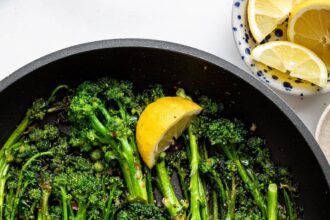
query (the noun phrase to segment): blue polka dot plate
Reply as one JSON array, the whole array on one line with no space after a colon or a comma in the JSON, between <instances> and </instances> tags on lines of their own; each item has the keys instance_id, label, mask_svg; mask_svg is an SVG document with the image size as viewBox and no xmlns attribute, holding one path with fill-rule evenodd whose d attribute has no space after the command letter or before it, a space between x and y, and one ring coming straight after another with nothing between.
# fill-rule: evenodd
<instances>
[{"instance_id":1,"label":"blue polka dot plate","mask_svg":"<svg viewBox=\"0 0 330 220\"><path fill-rule=\"evenodd\" d=\"M238 47L242 60L246 63L251 70L253 75L259 79L273 88L290 94L302 96L320 94L330 92L330 84L328 81L328 86L325 88L321 88L312 83L293 77L286 73L284 73L260 63L253 61L251 57L251 52L257 45L249 29L248 22L247 14L247 10L248 0L233 0L232 19L232 29L237 47ZM274 32L267 36L261 44L271 41L283 40L287 40L286 29L287 31L287 20L283 24L278 26Z\"/></svg>"}]
</instances>

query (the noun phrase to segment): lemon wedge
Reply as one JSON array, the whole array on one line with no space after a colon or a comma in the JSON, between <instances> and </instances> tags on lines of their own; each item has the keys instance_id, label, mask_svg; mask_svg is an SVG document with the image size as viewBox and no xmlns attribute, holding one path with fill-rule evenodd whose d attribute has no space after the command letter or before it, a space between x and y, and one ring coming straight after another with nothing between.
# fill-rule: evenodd
<instances>
[{"instance_id":1,"label":"lemon wedge","mask_svg":"<svg viewBox=\"0 0 330 220\"><path fill-rule=\"evenodd\" d=\"M293 0L249 0L248 5L248 21L251 32L256 41L259 43L269 34L274 31L279 24L283 23L288 16L292 9Z\"/></svg>"},{"instance_id":2,"label":"lemon wedge","mask_svg":"<svg viewBox=\"0 0 330 220\"><path fill-rule=\"evenodd\" d=\"M252 58L256 61L260 62L278 70L282 72L290 72L290 75L313 83L321 87L325 87L327 85L328 75L327 69L324 63L315 53L308 49L304 47L294 43L283 41L276 41L263 44L255 48L252 52Z\"/></svg>"},{"instance_id":3,"label":"lemon wedge","mask_svg":"<svg viewBox=\"0 0 330 220\"><path fill-rule=\"evenodd\" d=\"M150 168L154 166L160 153L166 150L173 142L176 139L180 136L187 126L192 117L200 113L202 109L199 105L190 100L179 97L163 97L148 105L139 118L136 129L136 138L140 154L146 165Z\"/></svg>"},{"instance_id":4,"label":"lemon wedge","mask_svg":"<svg viewBox=\"0 0 330 220\"><path fill-rule=\"evenodd\" d=\"M307 1L305 0L294 8L289 20L288 33L288 37L290 41L297 43L306 47L310 49L316 53L324 62L330 71L330 0L319 0Z\"/></svg>"}]
</instances>

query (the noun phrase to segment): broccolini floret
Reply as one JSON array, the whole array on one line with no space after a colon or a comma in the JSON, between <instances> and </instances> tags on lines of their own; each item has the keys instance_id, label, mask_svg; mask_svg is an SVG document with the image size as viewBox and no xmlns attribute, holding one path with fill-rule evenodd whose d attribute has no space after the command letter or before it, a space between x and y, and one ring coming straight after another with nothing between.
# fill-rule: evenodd
<instances>
[{"instance_id":1,"label":"broccolini floret","mask_svg":"<svg viewBox=\"0 0 330 220\"><path fill-rule=\"evenodd\" d=\"M7 174L10 166L10 163L13 162L15 156L7 152L12 151L21 146L20 139L24 133L24 132L28 132L28 127L34 122L42 120L45 116L50 108L52 108L52 104L56 101L56 97L59 91L63 89L67 90L69 88L65 85L61 85L56 88L53 91L48 99L48 100L41 99L37 99L27 111L23 119L10 136L7 140L2 147L0 151L0 218L2 218L4 213L4 201L5 191L4 193L6 182L8 178Z\"/></svg>"},{"instance_id":2,"label":"broccolini floret","mask_svg":"<svg viewBox=\"0 0 330 220\"><path fill-rule=\"evenodd\" d=\"M72 123L82 129L76 130L72 141L74 145L83 146L83 150L91 150L93 145L102 144L108 144L116 154L125 180L128 194L129 201L138 200L143 202L147 202L147 195L145 178L142 172L141 164L135 141L133 130L137 121L137 115L133 112L139 106L135 101L131 83L122 81L104 79L97 83L85 82L78 87L76 92L71 101L69 116Z\"/></svg>"},{"instance_id":3,"label":"broccolini floret","mask_svg":"<svg viewBox=\"0 0 330 220\"><path fill-rule=\"evenodd\" d=\"M220 146L227 157L235 163L237 167L237 171L245 184L247 191L248 189L254 198L255 203L259 208L265 219L267 215L267 206L264 197L260 191L259 183L256 180L253 175L254 175L252 170L248 170L242 165L239 154L237 148L242 143L247 132L244 128L243 124L236 120L232 121L225 119L217 119L219 120L214 120L209 123L205 133L211 144Z\"/></svg>"},{"instance_id":4,"label":"broccolini floret","mask_svg":"<svg viewBox=\"0 0 330 220\"><path fill-rule=\"evenodd\" d=\"M119 211L115 219L120 220L146 220L144 219L153 220L163 220L167 219L165 213L164 215L163 210L156 206L151 204L133 203L131 204Z\"/></svg>"},{"instance_id":5,"label":"broccolini floret","mask_svg":"<svg viewBox=\"0 0 330 220\"><path fill-rule=\"evenodd\" d=\"M135 128L138 118L147 105L166 95L161 85L152 85L138 94L134 90L131 82L104 78L95 83L83 82L74 92L64 85L57 86L48 99L37 99L28 110L24 118L0 150L0 219L12 220L17 219L36 219L45 220L56 219L101 220L155 219L159 220L172 219L230 220L261 219L297 220L301 213L296 204L297 189L288 170L275 165L271 158L271 153L265 140L252 135L240 121L222 118L223 104L206 96L195 95L194 99L204 109L199 115L194 117L181 137L174 141L174 146L166 152L160 154L154 169L150 170L141 162L135 141ZM177 96L192 100L182 89L177 89ZM71 92L63 97L62 90Z\"/></svg>"}]
</instances>

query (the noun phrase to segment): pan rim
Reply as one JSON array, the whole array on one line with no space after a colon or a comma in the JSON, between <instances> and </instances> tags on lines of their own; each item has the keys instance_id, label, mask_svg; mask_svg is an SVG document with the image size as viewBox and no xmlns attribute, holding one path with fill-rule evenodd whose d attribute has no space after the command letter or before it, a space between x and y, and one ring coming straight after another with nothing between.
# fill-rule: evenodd
<instances>
[{"instance_id":1,"label":"pan rim","mask_svg":"<svg viewBox=\"0 0 330 220\"><path fill-rule=\"evenodd\" d=\"M82 53L98 50L117 48L145 48L162 50L191 56L203 60L228 71L244 81L254 88L256 89L277 106L281 112L285 115L302 135L315 156L318 163L321 168L327 182L328 187L330 190L330 167L320 147L311 133L304 124L282 98L277 95L271 88L256 79L255 78L238 67L216 56L198 49L175 43L164 41L148 39L128 38L122 39L115 39L96 41L80 44L62 49L41 57L31 62L15 71L0 81L0 93L1 93L12 84L37 69L56 61L64 58Z\"/></svg>"}]
</instances>

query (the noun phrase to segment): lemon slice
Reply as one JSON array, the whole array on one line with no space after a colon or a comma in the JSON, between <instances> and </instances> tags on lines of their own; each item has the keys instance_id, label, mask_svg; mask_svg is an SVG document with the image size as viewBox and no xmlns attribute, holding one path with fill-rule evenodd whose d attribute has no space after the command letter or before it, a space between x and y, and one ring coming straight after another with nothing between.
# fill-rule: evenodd
<instances>
[{"instance_id":1,"label":"lemon slice","mask_svg":"<svg viewBox=\"0 0 330 220\"><path fill-rule=\"evenodd\" d=\"M279 24L283 23L288 16L292 8L292 0L249 0L248 5L248 21L251 32L256 41L259 43L269 34L276 29Z\"/></svg>"},{"instance_id":2,"label":"lemon slice","mask_svg":"<svg viewBox=\"0 0 330 220\"><path fill-rule=\"evenodd\" d=\"M143 160L149 168L153 167L160 153L164 151L172 144L174 140L180 136L187 126L192 117L200 113L202 109L199 105L187 99L179 97L163 97L148 105L141 115L138 121L136 131L136 138L140 154Z\"/></svg>"},{"instance_id":3,"label":"lemon slice","mask_svg":"<svg viewBox=\"0 0 330 220\"><path fill-rule=\"evenodd\" d=\"M330 71L330 0L318 0L308 1L304 0L303 3L294 8L289 20L288 33L288 37L290 41L297 43L306 47L310 49L316 53L324 62Z\"/></svg>"},{"instance_id":4,"label":"lemon slice","mask_svg":"<svg viewBox=\"0 0 330 220\"><path fill-rule=\"evenodd\" d=\"M285 72L290 72L290 75L313 83L321 87L325 87L327 85L328 75L327 69L324 63L315 53L308 49L304 47L294 43L283 41L276 41L264 44L257 47L252 51L252 59L265 64L280 71Z\"/></svg>"}]
</instances>

